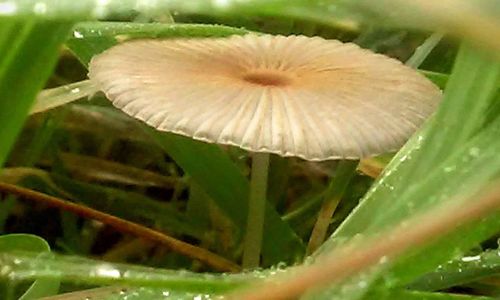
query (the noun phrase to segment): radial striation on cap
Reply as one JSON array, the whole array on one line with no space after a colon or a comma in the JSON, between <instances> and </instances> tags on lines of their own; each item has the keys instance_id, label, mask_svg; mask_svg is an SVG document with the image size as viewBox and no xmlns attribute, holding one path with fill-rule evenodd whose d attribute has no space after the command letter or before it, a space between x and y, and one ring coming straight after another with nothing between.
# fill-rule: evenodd
<instances>
[{"instance_id":1,"label":"radial striation on cap","mask_svg":"<svg viewBox=\"0 0 500 300\"><path fill-rule=\"evenodd\" d=\"M188 136L201 141L237 146L253 152L269 152L284 156L295 156L314 161L343 158L354 159L397 150L435 109L441 98L441 91L422 75L398 61L369 51L352 44L315 37L258 35L251 34L226 38L151 40L137 40L115 46L91 59L89 77L120 110L160 130Z\"/></svg>"}]
</instances>

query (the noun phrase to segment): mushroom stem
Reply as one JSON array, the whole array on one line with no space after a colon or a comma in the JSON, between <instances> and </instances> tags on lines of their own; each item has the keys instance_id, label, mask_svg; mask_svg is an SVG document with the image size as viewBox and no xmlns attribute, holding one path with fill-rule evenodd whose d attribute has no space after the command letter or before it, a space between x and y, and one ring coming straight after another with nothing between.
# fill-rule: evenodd
<instances>
[{"instance_id":1,"label":"mushroom stem","mask_svg":"<svg viewBox=\"0 0 500 300\"><path fill-rule=\"evenodd\" d=\"M246 269L255 268L259 266L263 234L265 210L266 204L267 184L270 153L254 153L252 160L252 170L250 186L249 204L246 233L244 244L243 259L242 266Z\"/></svg>"},{"instance_id":2,"label":"mushroom stem","mask_svg":"<svg viewBox=\"0 0 500 300\"><path fill-rule=\"evenodd\" d=\"M310 238L307 249L307 254L312 254L324 241L326 237L330 221L345 191L348 184L355 173L357 167L359 162L358 160L341 160L338 165L335 175L324 194L323 202Z\"/></svg>"}]
</instances>

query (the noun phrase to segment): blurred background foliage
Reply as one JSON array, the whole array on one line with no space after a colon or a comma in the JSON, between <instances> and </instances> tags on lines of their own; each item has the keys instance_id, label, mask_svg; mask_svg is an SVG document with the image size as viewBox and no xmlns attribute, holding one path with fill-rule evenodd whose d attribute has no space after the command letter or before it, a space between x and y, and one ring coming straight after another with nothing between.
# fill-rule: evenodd
<instances>
[{"instance_id":1,"label":"blurred background foliage","mask_svg":"<svg viewBox=\"0 0 500 300\"><path fill-rule=\"evenodd\" d=\"M351 42L406 62L416 55L421 64L414 66L446 91L440 110L394 158L394 153L362 161L330 223L331 239L315 255L327 252L355 238L361 241L411 217L414 213L429 211L456 195L473 195L500 176L500 79L500 3L496 0L466 1L370 1L336 0L300 1L174 0L154 1L112 0L106 1L20 0L0 2L0 162L3 166L0 181L68 200L151 228L239 263L246 218L250 156L240 149L205 144L174 135L155 132L117 110L99 93L51 110L27 116L38 92L44 87L51 88L85 80L89 58L116 44L133 38L220 37L252 31L286 35L301 34ZM0 190L0 284L0 299L32 299L79 290L80 294L70 294L52 299L81 299L92 296L98 299L205 299L282 271L286 265L303 262L305 248L322 201L322 194L336 170L336 161L315 163L273 156L271 162L263 258L263 270L236 275L207 275L218 270L142 236L129 234L110 224L18 197ZM304 296L315 299L439 299L471 299L500 296L498 237L500 217L493 213L480 224L473 224L426 247L413 250L381 270L370 269L344 283ZM444 32L444 36L429 47L429 35ZM79 86L57 92L79 93Z\"/></svg>"}]
</instances>

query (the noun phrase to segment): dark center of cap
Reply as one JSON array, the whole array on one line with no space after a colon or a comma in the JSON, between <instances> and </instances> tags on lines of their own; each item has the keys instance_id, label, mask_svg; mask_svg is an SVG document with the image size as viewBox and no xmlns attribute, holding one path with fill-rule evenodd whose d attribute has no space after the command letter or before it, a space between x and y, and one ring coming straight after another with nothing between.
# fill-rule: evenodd
<instances>
[{"instance_id":1,"label":"dark center of cap","mask_svg":"<svg viewBox=\"0 0 500 300\"><path fill-rule=\"evenodd\" d=\"M247 82L263 86L285 86L291 84L291 78L282 74L274 72L262 71L258 71L254 72L249 72L243 75L243 80Z\"/></svg>"}]
</instances>

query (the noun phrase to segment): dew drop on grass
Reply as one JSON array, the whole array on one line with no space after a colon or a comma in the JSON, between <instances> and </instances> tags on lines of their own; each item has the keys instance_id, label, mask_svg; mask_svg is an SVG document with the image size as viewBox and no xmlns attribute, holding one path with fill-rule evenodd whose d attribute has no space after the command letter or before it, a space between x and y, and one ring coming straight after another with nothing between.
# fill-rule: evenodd
<instances>
[{"instance_id":1,"label":"dew drop on grass","mask_svg":"<svg viewBox=\"0 0 500 300\"><path fill-rule=\"evenodd\" d=\"M93 11L93 15L98 18L104 18L108 13L109 7L108 7L110 0L96 0L96 2L95 7Z\"/></svg>"},{"instance_id":2,"label":"dew drop on grass","mask_svg":"<svg viewBox=\"0 0 500 300\"><path fill-rule=\"evenodd\" d=\"M42 15L46 14L47 10L47 6L46 3L42 2L39 2L35 3L33 10L35 14Z\"/></svg>"},{"instance_id":3,"label":"dew drop on grass","mask_svg":"<svg viewBox=\"0 0 500 300\"><path fill-rule=\"evenodd\" d=\"M120 271L110 265L103 264L95 268L91 273L92 276L98 277L115 278L119 278L122 276Z\"/></svg>"},{"instance_id":4,"label":"dew drop on grass","mask_svg":"<svg viewBox=\"0 0 500 300\"><path fill-rule=\"evenodd\" d=\"M382 256L379 260L379 264L384 265L382 264L386 264L389 260L387 256Z\"/></svg>"},{"instance_id":5,"label":"dew drop on grass","mask_svg":"<svg viewBox=\"0 0 500 300\"><path fill-rule=\"evenodd\" d=\"M84 38L83 34L82 33L78 31L74 31L73 34L74 37L78 39L80 39Z\"/></svg>"},{"instance_id":6,"label":"dew drop on grass","mask_svg":"<svg viewBox=\"0 0 500 300\"><path fill-rule=\"evenodd\" d=\"M228 6L229 6L230 2L230 0L213 0L213 4L218 7L220 8L224 8Z\"/></svg>"},{"instance_id":7,"label":"dew drop on grass","mask_svg":"<svg viewBox=\"0 0 500 300\"><path fill-rule=\"evenodd\" d=\"M16 13L17 11L17 5L15 2L11 1L7 2L1 2L0 5L0 15L12 15Z\"/></svg>"},{"instance_id":8,"label":"dew drop on grass","mask_svg":"<svg viewBox=\"0 0 500 300\"><path fill-rule=\"evenodd\" d=\"M0 276L2 277L6 277L12 270L10 266L6 265L5 265L0 268Z\"/></svg>"},{"instance_id":9,"label":"dew drop on grass","mask_svg":"<svg viewBox=\"0 0 500 300\"><path fill-rule=\"evenodd\" d=\"M464 262L469 262L476 261L480 260L481 257L478 255L474 256L469 256L463 257L460 259Z\"/></svg>"},{"instance_id":10,"label":"dew drop on grass","mask_svg":"<svg viewBox=\"0 0 500 300\"><path fill-rule=\"evenodd\" d=\"M456 168L456 166L452 165L454 166L448 166L444 168L444 172L447 173L453 172Z\"/></svg>"},{"instance_id":11,"label":"dew drop on grass","mask_svg":"<svg viewBox=\"0 0 500 300\"><path fill-rule=\"evenodd\" d=\"M478 157L480 153L480 149L477 147L471 147L469 150L469 155L473 157Z\"/></svg>"}]
</instances>

